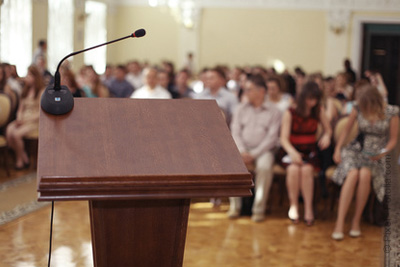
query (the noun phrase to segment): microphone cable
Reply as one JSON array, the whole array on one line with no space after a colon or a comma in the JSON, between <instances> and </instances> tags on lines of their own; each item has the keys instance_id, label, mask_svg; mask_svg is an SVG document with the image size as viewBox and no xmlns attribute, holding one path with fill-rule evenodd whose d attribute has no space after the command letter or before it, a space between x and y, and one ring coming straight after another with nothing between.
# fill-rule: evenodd
<instances>
[{"instance_id":1,"label":"microphone cable","mask_svg":"<svg viewBox=\"0 0 400 267\"><path fill-rule=\"evenodd\" d=\"M54 201L52 201L51 212L50 229L49 247L49 252L48 263L48 267L50 267L51 261L52 245L52 239L53 225L54 209Z\"/></svg>"}]
</instances>

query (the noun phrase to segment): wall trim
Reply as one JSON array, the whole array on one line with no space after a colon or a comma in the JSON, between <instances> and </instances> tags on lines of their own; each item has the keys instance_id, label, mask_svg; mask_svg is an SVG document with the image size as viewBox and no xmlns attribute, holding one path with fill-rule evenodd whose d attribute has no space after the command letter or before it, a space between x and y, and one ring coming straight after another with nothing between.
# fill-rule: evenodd
<instances>
[{"instance_id":1,"label":"wall trim","mask_svg":"<svg viewBox=\"0 0 400 267\"><path fill-rule=\"evenodd\" d=\"M400 11L400 1L396 0L384 0L386 1L378 0L217 0L219 1L211 0L195 0L195 5L200 8L206 8L210 7L217 8L261 8L284 9L310 9L319 10L342 9L348 9L354 11L394 11L392 12ZM117 5L130 6L128 5L145 6L149 6L148 0L118 0L114 2Z\"/></svg>"}]
</instances>

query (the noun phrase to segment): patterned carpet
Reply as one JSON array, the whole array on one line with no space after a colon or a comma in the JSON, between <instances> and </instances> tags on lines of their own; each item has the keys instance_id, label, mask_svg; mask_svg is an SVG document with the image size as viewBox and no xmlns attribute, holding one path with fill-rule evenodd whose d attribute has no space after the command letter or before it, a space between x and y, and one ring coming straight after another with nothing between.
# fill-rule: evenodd
<instances>
[{"instance_id":1,"label":"patterned carpet","mask_svg":"<svg viewBox=\"0 0 400 267\"><path fill-rule=\"evenodd\" d=\"M49 202L37 202L36 181L36 173L31 173L20 177L0 184L0 226L36 210L42 207L49 205Z\"/></svg>"},{"instance_id":2,"label":"patterned carpet","mask_svg":"<svg viewBox=\"0 0 400 267\"><path fill-rule=\"evenodd\" d=\"M385 262L384 266L396 267L400 267L400 193L400 166L398 160L398 154L394 157L388 157L387 163L390 167L386 174L386 185L388 198L389 214L389 218L386 224L384 234L385 247L384 248Z\"/></svg>"}]
</instances>

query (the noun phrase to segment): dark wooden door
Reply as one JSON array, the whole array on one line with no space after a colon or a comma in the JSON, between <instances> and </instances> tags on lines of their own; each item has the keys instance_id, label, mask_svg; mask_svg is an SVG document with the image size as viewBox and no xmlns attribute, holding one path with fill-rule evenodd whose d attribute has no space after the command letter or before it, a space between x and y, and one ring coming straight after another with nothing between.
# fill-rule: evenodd
<instances>
[{"instance_id":1,"label":"dark wooden door","mask_svg":"<svg viewBox=\"0 0 400 267\"><path fill-rule=\"evenodd\" d=\"M367 70L372 70L380 72L388 90L388 100L390 104L400 105L400 24L364 24L363 39L363 53L362 70L363 74Z\"/></svg>"}]
</instances>

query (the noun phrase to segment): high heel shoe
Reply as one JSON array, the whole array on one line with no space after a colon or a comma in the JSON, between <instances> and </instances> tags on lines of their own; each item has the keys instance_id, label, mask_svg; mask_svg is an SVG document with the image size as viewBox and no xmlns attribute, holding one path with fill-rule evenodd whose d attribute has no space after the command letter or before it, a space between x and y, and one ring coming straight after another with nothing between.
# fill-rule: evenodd
<instances>
[{"instance_id":1,"label":"high heel shoe","mask_svg":"<svg viewBox=\"0 0 400 267\"><path fill-rule=\"evenodd\" d=\"M341 232L333 232L331 236L332 239L339 241L343 239L344 238L344 234Z\"/></svg>"},{"instance_id":2,"label":"high heel shoe","mask_svg":"<svg viewBox=\"0 0 400 267\"><path fill-rule=\"evenodd\" d=\"M291 206L288 212L288 216L291 221L295 224L297 224L299 221L299 217L297 209L295 206Z\"/></svg>"},{"instance_id":3,"label":"high heel shoe","mask_svg":"<svg viewBox=\"0 0 400 267\"><path fill-rule=\"evenodd\" d=\"M360 236L361 235L361 231L359 230L350 230L349 235L350 236L355 238Z\"/></svg>"},{"instance_id":4,"label":"high heel shoe","mask_svg":"<svg viewBox=\"0 0 400 267\"><path fill-rule=\"evenodd\" d=\"M24 165L20 167L18 166L14 166L14 169L17 171L23 170L25 167Z\"/></svg>"},{"instance_id":5,"label":"high heel shoe","mask_svg":"<svg viewBox=\"0 0 400 267\"><path fill-rule=\"evenodd\" d=\"M309 219L311 220L304 219L304 223L307 224L305 225L309 227L314 225L314 219Z\"/></svg>"}]
</instances>

